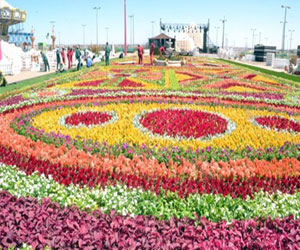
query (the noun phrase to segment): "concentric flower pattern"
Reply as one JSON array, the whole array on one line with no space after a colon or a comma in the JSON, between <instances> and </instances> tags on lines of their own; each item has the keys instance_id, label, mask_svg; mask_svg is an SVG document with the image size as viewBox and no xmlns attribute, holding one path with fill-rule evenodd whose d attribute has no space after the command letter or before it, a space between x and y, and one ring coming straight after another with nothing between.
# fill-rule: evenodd
<instances>
[{"instance_id":1,"label":"concentric flower pattern","mask_svg":"<svg viewBox=\"0 0 300 250\"><path fill-rule=\"evenodd\" d=\"M295 249L299 246L300 192L300 120L299 89L295 83L266 75L261 75L211 59L190 57L181 69L131 65L120 65L118 60L113 66L103 67L96 66L91 70L65 74L45 82L37 89L11 93L0 100L0 248L7 249L12 245L19 247L24 243L38 250L48 246L52 249L95 249L99 248L134 249L144 248L155 249L163 248L178 249Z\"/></svg>"}]
</instances>

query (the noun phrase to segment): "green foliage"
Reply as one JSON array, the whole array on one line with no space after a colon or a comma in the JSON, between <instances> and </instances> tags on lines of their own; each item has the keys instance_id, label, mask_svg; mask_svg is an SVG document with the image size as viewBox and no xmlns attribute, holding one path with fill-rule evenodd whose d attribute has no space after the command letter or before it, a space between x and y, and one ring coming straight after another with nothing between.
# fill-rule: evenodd
<instances>
[{"instance_id":1,"label":"green foliage","mask_svg":"<svg viewBox=\"0 0 300 250\"><path fill-rule=\"evenodd\" d=\"M23 243L21 247L17 248L14 246L9 247L8 250L33 250L33 247L24 243ZM44 249L45 250L51 250L50 248L46 246Z\"/></svg>"}]
</instances>

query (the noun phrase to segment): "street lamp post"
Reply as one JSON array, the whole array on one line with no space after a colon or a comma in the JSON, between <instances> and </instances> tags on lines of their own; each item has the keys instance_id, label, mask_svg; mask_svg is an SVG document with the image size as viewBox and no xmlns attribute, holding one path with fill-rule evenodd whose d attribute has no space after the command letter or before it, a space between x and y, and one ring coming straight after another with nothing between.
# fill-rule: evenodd
<instances>
[{"instance_id":1,"label":"street lamp post","mask_svg":"<svg viewBox=\"0 0 300 250\"><path fill-rule=\"evenodd\" d=\"M108 44L108 36L109 28L108 27L104 28L106 29L106 40Z\"/></svg>"},{"instance_id":2,"label":"street lamp post","mask_svg":"<svg viewBox=\"0 0 300 250\"><path fill-rule=\"evenodd\" d=\"M126 57L127 55L127 21L126 6L126 0L124 0L124 53Z\"/></svg>"},{"instance_id":3,"label":"street lamp post","mask_svg":"<svg viewBox=\"0 0 300 250\"><path fill-rule=\"evenodd\" d=\"M216 46L218 46L218 30L220 29L219 25L218 27L215 27L216 31Z\"/></svg>"},{"instance_id":4,"label":"street lamp post","mask_svg":"<svg viewBox=\"0 0 300 250\"><path fill-rule=\"evenodd\" d=\"M154 37L154 27L155 21L151 21L152 25L152 37Z\"/></svg>"},{"instance_id":5,"label":"street lamp post","mask_svg":"<svg viewBox=\"0 0 300 250\"><path fill-rule=\"evenodd\" d=\"M295 32L295 30L289 30L290 34L290 50L292 50L292 46L293 36L293 32Z\"/></svg>"},{"instance_id":6,"label":"street lamp post","mask_svg":"<svg viewBox=\"0 0 300 250\"><path fill-rule=\"evenodd\" d=\"M245 39L245 50L249 49L248 48L248 37L243 38Z\"/></svg>"},{"instance_id":7,"label":"street lamp post","mask_svg":"<svg viewBox=\"0 0 300 250\"><path fill-rule=\"evenodd\" d=\"M60 48L61 44L61 32L58 32L59 46Z\"/></svg>"},{"instance_id":8,"label":"street lamp post","mask_svg":"<svg viewBox=\"0 0 300 250\"><path fill-rule=\"evenodd\" d=\"M85 30L86 24L82 24L83 30L83 48L85 45Z\"/></svg>"},{"instance_id":9,"label":"street lamp post","mask_svg":"<svg viewBox=\"0 0 300 250\"><path fill-rule=\"evenodd\" d=\"M283 29L282 44L282 52L284 52L285 48L285 35L286 37L285 33L286 31L286 27L287 19L286 21L287 15L287 9L291 9L291 7L282 5L282 6L280 7L285 9L284 18L283 25Z\"/></svg>"},{"instance_id":10,"label":"street lamp post","mask_svg":"<svg viewBox=\"0 0 300 250\"><path fill-rule=\"evenodd\" d=\"M223 29L222 44L222 48L224 48L224 44L225 30L225 22L227 22L227 21L224 16L224 19L220 19L220 20L223 24Z\"/></svg>"},{"instance_id":11,"label":"street lamp post","mask_svg":"<svg viewBox=\"0 0 300 250\"><path fill-rule=\"evenodd\" d=\"M131 19L130 32L131 38L130 38L132 46L133 49L134 47L134 15L130 15L129 18Z\"/></svg>"},{"instance_id":12,"label":"street lamp post","mask_svg":"<svg viewBox=\"0 0 300 250\"><path fill-rule=\"evenodd\" d=\"M252 33L253 31L252 40L252 47L254 50L255 40L255 33L256 29L251 29Z\"/></svg>"},{"instance_id":13,"label":"street lamp post","mask_svg":"<svg viewBox=\"0 0 300 250\"><path fill-rule=\"evenodd\" d=\"M96 7L92 8L96 11L96 42L98 46L98 11L102 8L100 7Z\"/></svg>"},{"instance_id":14,"label":"street lamp post","mask_svg":"<svg viewBox=\"0 0 300 250\"><path fill-rule=\"evenodd\" d=\"M132 16L133 20L133 25L132 23L133 27L132 25L133 31L133 46L134 48L135 40L135 26L134 15L132 15L133 17Z\"/></svg>"},{"instance_id":15,"label":"street lamp post","mask_svg":"<svg viewBox=\"0 0 300 250\"><path fill-rule=\"evenodd\" d=\"M263 38L265 39L265 43L267 46L268 42L268 37Z\"/></svg>"}]
</instances>

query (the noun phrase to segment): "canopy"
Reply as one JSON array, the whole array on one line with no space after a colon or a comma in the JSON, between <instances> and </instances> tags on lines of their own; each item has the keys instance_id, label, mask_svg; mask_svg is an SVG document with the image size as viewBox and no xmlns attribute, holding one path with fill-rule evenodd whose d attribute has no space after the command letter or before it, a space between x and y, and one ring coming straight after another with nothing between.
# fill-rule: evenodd
<instances>
[{"instance_id":1,"label":"canopy","mask_svg":"<svg viewBox=\"0 0 300 250\"><path fill-rule=\"evenodd\" d=\"M4 0L0 0L0 6L1 10L3 8L16 9L13 7Z\"/></svg>"}]
</instances>

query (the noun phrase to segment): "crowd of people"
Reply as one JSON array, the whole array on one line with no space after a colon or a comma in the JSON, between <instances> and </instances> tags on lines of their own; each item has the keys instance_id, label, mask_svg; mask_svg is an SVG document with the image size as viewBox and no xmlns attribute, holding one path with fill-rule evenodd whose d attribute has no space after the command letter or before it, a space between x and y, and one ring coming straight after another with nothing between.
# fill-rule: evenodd
<instances>
[{"instance_id":1,"label":"crowd of people","mask_svg":"<svg viewBox=\"0 0 300 250\"><path fill-rule=\"evenodd\" d=\"M75 50L74 49L69 47L65 53L65 48L59 49L56 50L56 70L60 72L64 72L67 63L66 60L67 57L68 61L68 69L72 68L73 62L73 57L75 53L76 66L77 70L80 70L83 66L83 61L85 61L88 68L92 66L93 66L93 60L95 59L95 55L93 55L85 49L82 54L82 51L77 46ZM108 67L109 64L111 49L108 43L106 43L105 50L105 63ZM44 52L42 50L41 54L45 67L44 71L50 71L50 68L48 59Z\"/></svg>"},{"instance_id":2,"label":"crowd of people","mask_svg":"<svg viewBox=\"0 0 300 250\"><path fill-rule=\"evenodd\" d=\"M83 65L83 61L85 61L88 68L92 66L95 56L90 55L90 53L86 53L86 50L82 53L78 46L74 49L69 47L66 52L65 48L59 49L56 50L56 70L59 72L65 72L66 68L71 69L73 64L73 57L75 57L77 70L81 69ZM104 55L105 65L107 66L109 65L111 49L108 43L106 43L104 51ZM138 44L138 62L141 66L144 62L143 58L144 56L144 50L142 46ZM45 72L50 71L50 67L48 59L45 53L41 50L41 56L45 66L44 70ZM154 63L154 55L156 46L153 42L150 47L150 64L153 65ZM165 49L162 45L158 50L160 55L164 55L166 53Z\"/></svg>"},{"instance_id":3,"label":"crowd of people","mask_svg":"<svg viewBox=\"0 0 300 250\"><path fill-rule=\"evenodd\" d=\"M58 72L62 72L66 71L66 67L68 66L68 69L71 69L73 64L73 58L75 53L76 66L77 70L81 69L83 65L83 61L86 61L86 65L88 68L92 66L93 65L93 61L95 58L94 54L93 56L85 50L84 49L84 53L77 47L74 49L69 47L66 52L65 48L59 49L56 50L56 69ZM41 52L41 56L44 63L45 68L44 69L45 72L50 71L49 61L46 55L42 50ZM109 62L109 58L107 61Z\"/></svg>"}]
</instances>

